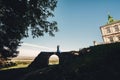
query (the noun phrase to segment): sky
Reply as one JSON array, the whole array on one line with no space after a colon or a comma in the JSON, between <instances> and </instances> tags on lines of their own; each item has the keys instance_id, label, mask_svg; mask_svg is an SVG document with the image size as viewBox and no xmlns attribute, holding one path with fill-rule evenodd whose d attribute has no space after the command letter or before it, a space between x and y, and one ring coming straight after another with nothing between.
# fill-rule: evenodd
<instances>
[{"instance_id":1,"label":"sky","mask_svg":"<svg viewBox=\"0 0 120 80\"><path fill-rule=\"evenodd\" d=\"M58 0L57 6L54 12L55 17L51 19L54 21L54 20L57 21L58 25L59 31L55 33L55 37L52 37L47 34L44 36L38 38L32 39L32 37L26 38L22 40L24 42L20 48L18 49L20 52L19 56L36 56L42 51L56 51L57 44L58 45L60 45L60 48L61 52L64 51L78 50L85 47L93 46L93 41L102 42L103 42L101 34L100 27L101 26L105 25L107 22L108 16L108 12L114 19L119 20L120 18L120 0Z\"/></svg>"}]
</instances>

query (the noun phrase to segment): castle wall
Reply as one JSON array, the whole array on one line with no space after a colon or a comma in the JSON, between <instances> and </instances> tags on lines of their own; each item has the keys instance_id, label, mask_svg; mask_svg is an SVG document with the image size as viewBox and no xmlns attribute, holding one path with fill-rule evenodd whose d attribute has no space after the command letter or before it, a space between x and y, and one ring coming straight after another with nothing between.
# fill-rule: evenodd
<instances>
[{"instance_id":1,"label":"castle wall","mask_svg":"<svg viewBox=\"0 0 120 80\"><path fill-rule=\"evenodd\" d=\"M34 60L28 67L31 68L29 67L37 69L36 68L42 69L40 68L42 68L50 66L49 65L49 60L50 56L55 55L57 55L59 58L59 64L64 64L68 62L69 59L69 61L74 59L75 57L75 55L71 52L63 52L59 53L51 52L41 52Z\"/></svg>"}]
</instances>

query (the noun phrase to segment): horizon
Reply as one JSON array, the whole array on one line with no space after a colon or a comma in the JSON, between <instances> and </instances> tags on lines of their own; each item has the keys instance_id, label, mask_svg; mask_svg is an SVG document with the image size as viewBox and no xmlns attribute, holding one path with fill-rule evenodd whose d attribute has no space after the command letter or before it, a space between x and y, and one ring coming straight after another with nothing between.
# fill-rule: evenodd
<instances>
[{"instance_id":1,"label":"horizon","mask_svg":"<svg viewBox=\"0 0 120 80\"><path fill-rule=\"evenodd\" d=\"M17 48L19 49L17 50L21 52L18 54L18 57L24 56L27 57L35 57L42 52L57 52L57 45L56 48L51 48L43 46L41 46L33 44L28 43L24 43L20 46L22 47ZM64 52L69 51L71 50L67 50L60 48L60 51Z\"/></svg>"}]
</instances>

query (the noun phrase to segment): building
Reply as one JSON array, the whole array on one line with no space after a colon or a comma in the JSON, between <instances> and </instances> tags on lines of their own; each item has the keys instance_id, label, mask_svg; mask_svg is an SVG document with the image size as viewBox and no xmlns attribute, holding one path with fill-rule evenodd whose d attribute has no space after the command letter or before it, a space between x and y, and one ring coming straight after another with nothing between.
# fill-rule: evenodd
<instances>
[{"instance_id":1,"label":"building","mask_svg":"<svg viewBox=\"0 0 120 80\"><path fill-rule=\"evenodd\" d=\"M102 35L103 40L105 44L108 43L120 42L120 20L114 20L112 16L108 15L108 21L106 25L100 27L100 28Z\"/></svg>"}]
</instances>

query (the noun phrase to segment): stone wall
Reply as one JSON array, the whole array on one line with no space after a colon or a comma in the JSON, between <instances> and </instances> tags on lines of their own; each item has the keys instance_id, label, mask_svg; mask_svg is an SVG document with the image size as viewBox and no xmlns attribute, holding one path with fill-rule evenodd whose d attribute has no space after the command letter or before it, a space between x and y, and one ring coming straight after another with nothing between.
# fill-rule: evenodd
<instances>
[{"instance_id":1,"label":"stone wall","mask_svg":"<svg viewBox=\"0 0 120 80\"><path fill-rule=\"evenodd\" d=\"M54 54L56 54L59 58L59 64L65 64L65 63L69 61L67 60L71 60L74 59L76 55L73 54L73 52L64 52L60 53L50 52L41 52L34 60L28 67L31 68L29 67L34 68L42 68L50 66L48 65L49 63L49 57Z\"/></svg>"}]
</instances>

